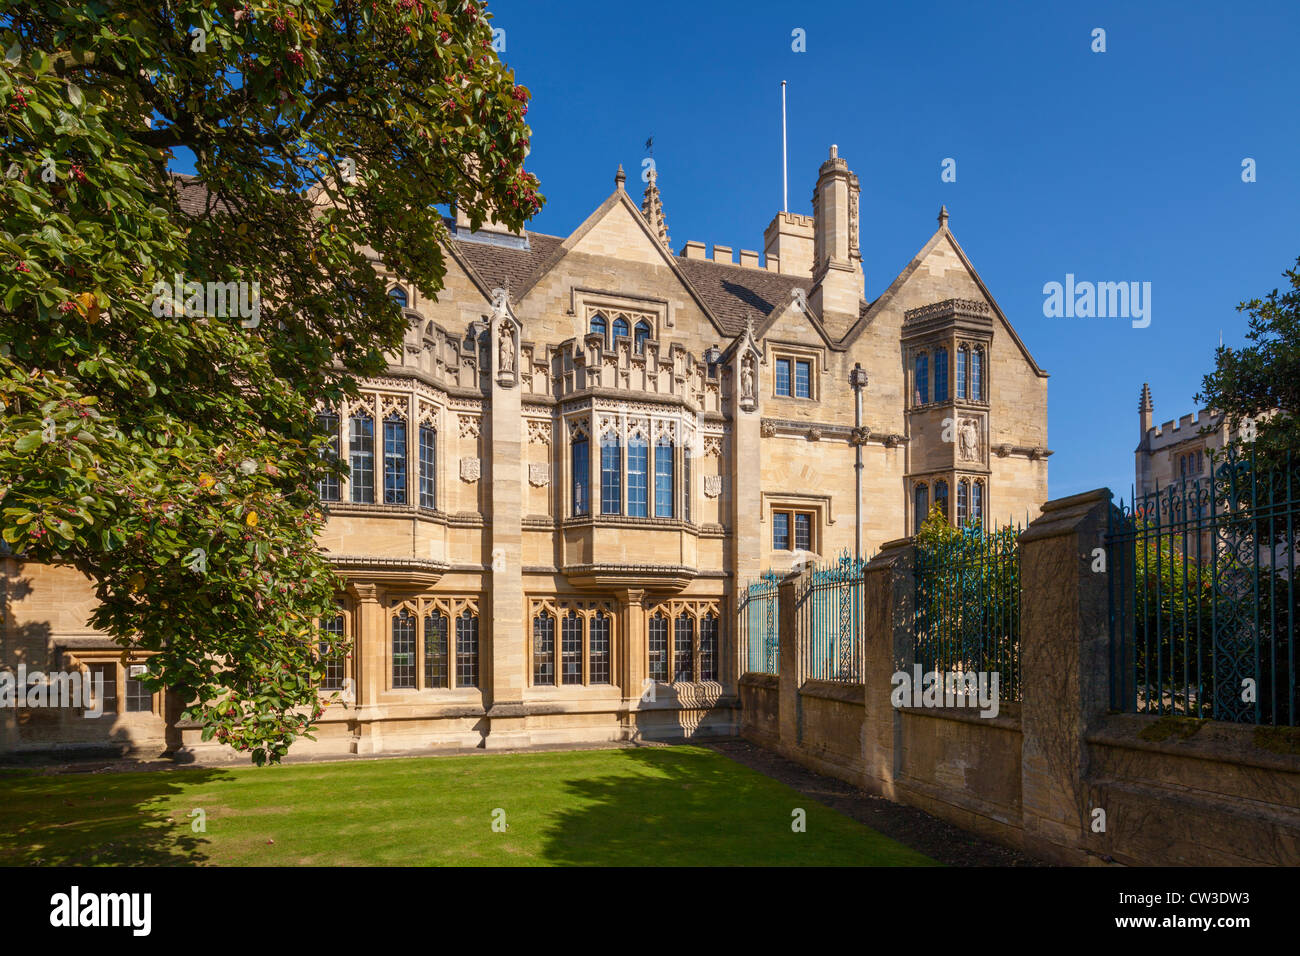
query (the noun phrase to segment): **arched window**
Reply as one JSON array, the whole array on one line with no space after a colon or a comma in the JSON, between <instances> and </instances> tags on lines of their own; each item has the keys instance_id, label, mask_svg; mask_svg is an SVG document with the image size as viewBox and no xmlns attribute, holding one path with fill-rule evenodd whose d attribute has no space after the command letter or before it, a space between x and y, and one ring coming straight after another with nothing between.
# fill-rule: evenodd
<instances>
[{"instance_id":1,"label":"arched window","mask_svg":"<svg viewBox=\"0 0 1300 956\"><path fill-rule=\"evenodd\" d=\"M928 486L923 483L919 483L915 486L914 497L914 532L919 531L928 513Z\"/></svg>"},{"instance_id":2,"label":"arched window","mask_svg":"<svg viewBox=\"0 0 1300 956\"><path fill-rule=\"evenodd\" d=\"M983 370L984 349L977 348L972 351L971 380L971 399L978 401L984 401Z\"/></svg>"},{"instance_id":3,"label":"arched window","mask_svg":"<svg viewBox=\"0 0 1300 956\"><path fill-rule=\"evenodd\" d=\"M634 349L637 354L644 354L646 341L650 338L652 331L650 324L644 320L640 320L636 325L634 331Z\"/></svg>"},{"instance_id":4,"label":"arched window","mask_svg":"<svg viewBox=\"0 0 1300 956\"><path fill-rule=\"evenodd\" d=\"M601 513L605 515L621 515L621 449L619 440L615 435L607 433L601 442Z\"/></svg>"},{"instance_id":5,"label":"arched window","mask_svg":"<svg viewBox=\"0 0 1300 956\"><path fill-rule=\"evenodd\" d=\"M390 414L384 421L384 504L406 505L407 497L407 429L405 420L396 414Z\"/></svg>"},{"instance_id":6,"label":"arched window","mask_svg":"<svg viewBox=\"0 0 1300 956\"><path fill-rule=\"evenodd\" d=\"M627 514L633 517L648 517L648 466L649 450L647 441L643 436L633 435L629 440L627 450L627 497L628 501Z\"/></svg>"},{"instance_id":7,"label":"arched window","mask_svg":"<svg viewBox=\"0 0 1300 956\"><path fill-rule=\"evenodd\" d=\"M408 297L404 290L397 286L395 286L388 291L388 295L401 309L406 309L408 305Z\"/></svg>"},{"instance_id":8,"label":"arched window","mask_svg":"<svg viewBox=\"0 0 1300 956\"><path fill-rule=\"evenodd\" d=\"M957 494L957 526L964 527L968 521L969 511L969 483L965 478L958 481Z\"/></svg>"},{"instance_id":9,"label":"arched window","mask_svg":"<svg viewBox=\"0 0 1300 956\"><path fill-rule=\"evenodd\" d=\"M447 688L449 672L448 647L448 618L441 611L433 611L425 616L424 652L425 688Z\"/></svg>"},{"instance_id":10,"label":"arched window","mask_svg":"<svg viewBox=\"0 0 1300 956\"><path fill-rule=\"evenodd\" d=\"M617 348L619 338L628 338L630 329L628 321L624 318L620 316L613 322L613 340L612 347Z\"/></svg>"},{"instance_id":11,"label":"arched window","mask_svg":"<svg viewBox=\"0 0 1300 956\"><path fill-rule=\"evenodd\" d=\"M600 334L602 341L602 346L606 345L607 333L607 324L604 316L598 313L591 318L589 328L589 334Z\"/></svg>"},{"instance_id":12,"label":"arched window","mask_svg":"<svg viewBox=\"0 0 1300 956\"><path fill-rule=\"evenodd\" d=\"M582 650L584 623L583 618L572 610L562 619L561 640L561 683L566 685L582 683Z\"/></svg>"},{"instance_id":13,"label":"arched window","mask_svg":"<svg viewBox=\"0 0 1300 956\"><path fill-rule=\"evenodd\" d=\"M337 461L339 453L339 415L332 409L327 408L317 415L317 426L328 435L327 443L320 451L321 458L331 462ZM318 481L318 495L323 502L336 502L340 500L340 483L338 475L330 474Z\"/></svg>"},{"instance_id":14,"label":"arched window","mask_svg":"<svg viewBox=\"0 0 1300 956\"><path fill-rule=\"evenodd\" d=\"M948 400L948 352L946 348L940 348L935 351L934 380L934 402L943 402Z\"/></svg>"},{"instance_id":15,"label":"arched window","mask_svg":"<svg viewBox=\"0 0 1300 956\"><path fill-rule=\"evenodd\" d=\"M935 482L934 499L935 505L940 509L942 516L946 519L950 519L949 504L949 488L948 483L944 480L940 480Z\"/></svg>"},{"instance_id":16,"label":"arched window","mask_svg":"<svg viewBox=\"0 0 1300 956\"><path fill-rule=\"evenodd\" d=\"M357 503L373 503L375 487L374 438L374 420L367 412L358 412L350 418L350 475L351 501Z\"/></svg>"},{"instance_id":17,"label":"arched window","mask_svg":"<svg viewBox=\"0 0 1300 956\"><path fill-rule=\"evenodd\" d=\"M719 620L716 614L711 612L700 620L700 681L718 681Z\"/></svg>"},{"instance_id":18,"label":"arched window","mask_svg":"<svg viewBox=\"0 0 1300 956\"><path fill-rule=\"evenodd\" d=\"M415 644L416 619L409 609L404 608L392 617L392 688L397 689L412 689L416 687Z\"/></svg>"},{"instance_id":19,"label":"arched window","mask_svg":"<svg viewBox=\"0 0 1300 956\"><path fill-rule=\"evenodd\" d=\"M984 510L984 483L978 480L973 483L972 490L972 499L971 516L973 521L982 523Z\"/></svg>"},{"instance_id":20,"label":"arched window","mask_svg":"<svg viewBox=\"0 0 1300 956\"><path fill-rule=\"evenodd\" d=\"M969 374L969 348L963 344L959 349L957 355L956 380L956 390L955 397L959 399L965 399L969 397L967 389Z\"/></svg>"},{"instance_id":21,"label":"arched window","mask_svg":"<svg viewBox=\"0 0 1300 956\"><path fill-rule=\"evenodd\" d=\"M920 353L915 360L915 405L926 405L929 400L928 357L927 353Z\"/></svg>"},{"instance_id":22,"label":"arched window","mask_svg":"<svg viewBox=\"0 0 1300 956\"><path fill-rule=\"evenodd\" d=\"M648 637L649 679L658 681L667 682L669 678L668 661L668 618L659 610L649 619Z\"/></svg>"},{"instance_id":23,"label":"arched window","mask_svg":"<svg viewBox=\"0 0 1300 956\"><path fill-rule=\"evenodd\" d=\"M672 518L674 514L674 447L670 439L665 434L656 442L654 463L655 479L655 516L662 518Z\"/></svg>"},{"instance_id":24,"label":"arched window","mask_svg":"<svg viewBox=\"0 0 1300 956\"><path fill-rule=\"evenodd\" d=\"M554 658L555 626L554 618L547 611L542 611L533 619L533 684L541 686L555 686L555 662Z\"/></svg>"},{"instance_id":25,"label":"arched window","mask_svg":"<svg viewBox=\"0 0 1300 956\"><path fill-rule=\"evenodd\" d=\"M589 512L589 489L590 481L589 442L584 434L572 440L571 447L572 515L577 516L586 516Z\"/></svg>"},{"instance_id":26,"label":"arched window","mask_svg":"<svg viewBox=\"0 0 1300 956\"><path fill-rule=\"evenodd\" d=\"M673 682L683 681L688 682L694 680L694 620L684 610L675 621L673 664Z\"/></svg>"},{"instance_id":27,"label":"arched window","mask_svg":"<svg viewBox=\"0 0 1300 956\"><path fill-rule=\"evenodd\" d=\"M589 684L608 684L610 680L610 617L603 611L597 611L592 617L590 622L588 666L589 670Z\"/></svg>"},{"instance_id":28,"label":"arched window","mask_svg":"<svg viewBox=\"0 0 1300 956\"><path fill-rule=\"evenodd\" d=\"M477 688L479 680L479 619L467 609L456 620L456 679L457 687L466 687Z\"/></svg>"}]
</instances>

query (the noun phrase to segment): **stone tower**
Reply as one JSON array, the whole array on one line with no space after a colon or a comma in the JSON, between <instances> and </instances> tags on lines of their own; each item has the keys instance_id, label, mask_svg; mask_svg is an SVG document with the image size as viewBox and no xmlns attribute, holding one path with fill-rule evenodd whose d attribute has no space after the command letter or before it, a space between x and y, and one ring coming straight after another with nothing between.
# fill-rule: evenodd
<instances>
[{"instance_id":1,"label":"stone tower","mask_svg":"<svg viewBox=\"0 0 1300 956\"><path fill-rule=\"evenodd\" d=\"M831 145L828 160L822 164L813 197L814 221L813 282L810 303L832 337L839 340L857 320L864 296L864 282L859 245L858 216L860 186L857 176L849 170L847 162L838 156L837 146Z\"/></svg>"}]
</instances>

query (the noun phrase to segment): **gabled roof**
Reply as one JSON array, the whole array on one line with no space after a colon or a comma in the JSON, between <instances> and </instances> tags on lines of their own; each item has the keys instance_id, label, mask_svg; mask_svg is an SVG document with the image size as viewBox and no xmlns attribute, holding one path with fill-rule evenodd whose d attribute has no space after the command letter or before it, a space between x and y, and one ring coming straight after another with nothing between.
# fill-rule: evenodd
<instances>
[{"instance_id":1,"label":"gabled roof","mask_svg":"<svg viewBox=\"0 0 1300 956\"><path fill-rule=\"evenodd\" d=\"M808 278L706 260L675 257L678 266L717 319L725 334L734 337L745 330L747 315L752 314L759 320L758 324L782 310L791 301L793 288L801 288L808 294L813 282Z\"/></svg>"},{"instance_id":2,"label":"gabled roof","mask_svg":"<svg viewBox=\"0 0 1300 956\"><path fill-rule=\"evenodd\" d=\"M472 278L480 279L489 297L493 289L509 287L513 290L522 289L543 261L549 258L555 249L563 242L563 238L529 231L525 233L529 248L518 248L479 241L453 238L450 244L458 259L472 269Z\"/></svg>"},{"instance_id":3,"label":"gabled roof","mask_svg":"<svg viewBox=\"0 0 1300 956\"><path fill-rule=\"evenodd\" d=\"M843 345L848 346L862 334L876 316L880 314L920 265L939 243L945 240L949 241L964 266L1001 323L1003 330L1007 332L1034 372L1041 377L1048 377L1048 373L1039 366L998 304L947 225L945 215L944 222L900 274L883 293L863 309L858 320L843 339Z\"/></svg>"}]
</instances>

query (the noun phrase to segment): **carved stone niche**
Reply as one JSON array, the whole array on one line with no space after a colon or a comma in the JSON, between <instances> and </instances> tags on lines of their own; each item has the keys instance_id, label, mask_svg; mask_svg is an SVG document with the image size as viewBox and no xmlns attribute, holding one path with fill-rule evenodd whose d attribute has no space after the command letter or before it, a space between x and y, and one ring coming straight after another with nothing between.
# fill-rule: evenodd
<instances>
[{"instance_id":1,"label":"carved stone niche","mask_svg":"<svg viewBox=\"0 0 1300 956\"><path fill-rule=\"evenodd\" d=\"M481 463L479 458L475 457L464 457L460 459L460 478L464 481L471 483L479 481L481 473Z\"/></svg>"},{"instance_id":2,"label":"carved stone niche","mask_svg":"<svg viewBox=\"0 0 1300 956\"><path fill-rule=\"evenodd\" d=\"M958 422L956 437L957 441L958 459L963 462L981 462L984 458L983 451L982 418L968 416L961 416Z\"/></svg>"},{"instance_id":3,"label":"carved stone niche","mask_svg":"<svg viewBox=\"0 0 1300 956\"><path fill-rule=\"evenodd\" d=\"M740 398L739 403L741 409L747 412L752 412L757 406L757 375L756 362L753 353L747 352L743 357L740 364L739 377Z\"/></svg>"}]
</instances>

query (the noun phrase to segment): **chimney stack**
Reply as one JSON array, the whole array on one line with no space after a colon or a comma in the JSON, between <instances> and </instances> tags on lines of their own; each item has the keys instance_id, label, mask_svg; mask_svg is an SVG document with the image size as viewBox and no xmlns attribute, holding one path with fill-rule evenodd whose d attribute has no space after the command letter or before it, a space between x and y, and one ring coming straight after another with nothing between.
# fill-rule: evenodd
<instances>
[{"instance_id":1,"label":"chimney stack","mask_svg":"<svg viewBox=\"0 0 1300 956\"><path fill-rule=\"evenodd\" d=\"M764 232L764 255L769 262L776 259L778 271L783 274L792 274L810 278L812 274L814 239L814 221L812 217L779 211Z\"/></svg>"},{"instance_id":2,"label":"chimney stack","mask_svg":"<svg viewBox=\"0 0 1300 956\"><path fill-rule=\"evenodd\" d=\"M864 295L864 284L858 235L860 181L838 154L837 146L832 145L828 159L821 165L813 199L814 241L812 277L814 285L810 298L811 307L822 319L832 338L840 339L857 320Z\"/></svg>"}]
</instances>

